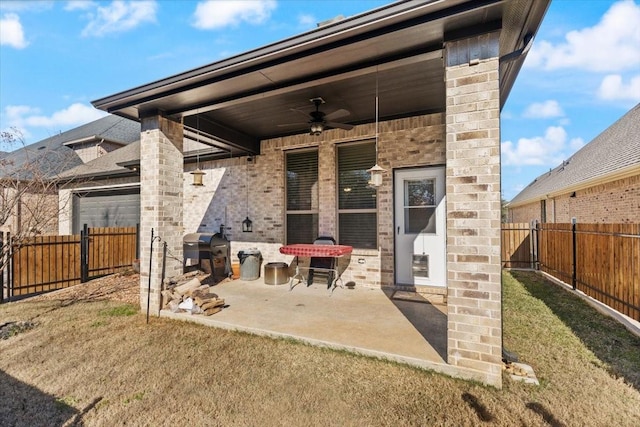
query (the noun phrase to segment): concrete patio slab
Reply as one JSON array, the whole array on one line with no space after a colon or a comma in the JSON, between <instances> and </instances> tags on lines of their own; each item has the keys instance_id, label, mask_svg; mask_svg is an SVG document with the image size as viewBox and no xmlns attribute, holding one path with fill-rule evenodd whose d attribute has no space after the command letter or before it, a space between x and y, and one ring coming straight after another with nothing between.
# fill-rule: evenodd
<instances>
[{"instance_id":1,"label":"concrete patio slab","mask_svg":"<svg viewBox=\"0 0 640 427\"><path fill-rule=\"evenodd\" d=\"M175 313L165 309L160 312L162 317L191 321L215 327L275 337L291 338L315 345L328 347L386 359L443 372L454 376L471 377L446 363L447 325L446 306L432 304L423 299L393 299L380 289L357 287L351 289L338 287L332 293L320 282L307 287L305 283L300 283L290 291L288 285L265 285L262 278L254 281L229 280L214 286L211 290L223 298L228 306L220 312L210 316Z\"/></svg>"}]
</instances>

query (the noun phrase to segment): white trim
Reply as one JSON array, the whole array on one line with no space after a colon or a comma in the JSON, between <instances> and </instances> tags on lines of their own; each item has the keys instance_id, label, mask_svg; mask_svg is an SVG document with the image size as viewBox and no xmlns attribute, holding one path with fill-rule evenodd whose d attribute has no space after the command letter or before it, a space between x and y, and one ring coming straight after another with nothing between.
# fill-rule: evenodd
<instances>
[{"instance_id":1,"label":"white trim","mask_svg":"<svg viewBox=\"0 0 640 427\"><path fill-rule=\"evenodd\" d=\"M66 189L69 190L73 193L90 191L101 190L117 189L126 188L131 188L140 187L140 182L135 182L137 183L133 183L115 184L102 186L86 187L82 187L70 188Z\"/></svg>"}]
</instances>

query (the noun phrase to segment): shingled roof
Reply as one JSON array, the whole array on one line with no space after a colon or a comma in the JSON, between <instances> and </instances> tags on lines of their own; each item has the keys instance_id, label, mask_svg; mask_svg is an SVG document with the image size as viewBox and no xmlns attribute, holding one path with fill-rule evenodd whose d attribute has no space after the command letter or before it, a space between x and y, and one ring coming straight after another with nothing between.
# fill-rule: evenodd
<instances>
[{"instance_id":1,"label":"shingled roof","mask_svg":"<svg viewBox=\"0 0 640 427\"><path fill-rule=\"evenodd\" d=\"M60 177L66 178L83 179L89 177L113 177L124 174L132 174L131 170L119 164L135 160L139 164L140 154L140 140L131 143L124 147L120 148L90 161L84 164L79 165L60 174Z\"/></svg>"},{"instance_id":2,"label":"shingled roof","mask_svg":"<svg viewBox=\"0 0 640 427\"><path fill-rule=\"evenodd\" d=\"M622 173L640 174L640 104L638 104L589 143L583 147L567 160L550 171L539 176L509 202L512 207L529 203L543 199L547 197L573 191L599 181L614 179Z\"/></svg>"},{"instance_id":3,"label":"shingled roof","mask_svg":"<svg viewBox=\"0 0 640 427\"><path fill-rule=\"evenodd\" d=\"M3 167L0 176L15 179L27 180L33 177L33 171L38 170L43 176L52 177L60 174L64 171L84 163L71 147L75 143L95 141L99 142L103 140L122 145L127 145L140 139L140 124L135 121L113 115L109 115L102 118L29 145L9 153L3 157Z\"/></svg>"}]
</instances>

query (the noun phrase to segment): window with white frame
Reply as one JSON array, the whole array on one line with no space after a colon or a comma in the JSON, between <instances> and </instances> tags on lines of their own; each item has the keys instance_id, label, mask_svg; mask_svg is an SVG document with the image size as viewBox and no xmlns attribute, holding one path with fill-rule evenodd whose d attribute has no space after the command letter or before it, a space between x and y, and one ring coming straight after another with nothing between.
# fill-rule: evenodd
<instances>
[{"instance_id":1,"label":"window with white frame","mask_svg":"<svg viewBox=\"0 0 640 427\"><path fill-rule=\"evenodd\" d=\"M317 149L294 151L286 153L286 244L305 243L311 243L318 237L318 207L319 203L318 192L318 153Z\"/></svg>"},{"instance_id":2,"label":"window with white frame","mask_svg":"<svg viewBox=\"0 0 640 427\"><path fill-rule=\"evenodd\" d=\"M375 141L370 142L346 144L337 146L338 225L339 239L340 244L347 245L362 249L377 249L377 191L369 185L370 175L367 171L376 163Z\"/></svg>"}]
</instances>

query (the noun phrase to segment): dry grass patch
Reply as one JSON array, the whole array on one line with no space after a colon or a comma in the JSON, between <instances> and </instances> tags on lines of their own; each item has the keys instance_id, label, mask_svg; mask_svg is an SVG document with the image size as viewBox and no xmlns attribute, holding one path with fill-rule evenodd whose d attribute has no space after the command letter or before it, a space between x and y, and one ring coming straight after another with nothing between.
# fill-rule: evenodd
<instances>
[{"instance_id":1,"label":"dry grass patch","mask_svg":"<svg viewBox=\"0 0 640 427\"><path fill-rule=\"evenodd\" d=\"M592 348L578 337L530 287L538 286L536 276L522 276L520 282L505 274L505 347L519 354L521 359L534 367L543 385L539 387L516 383L505 377L503 391L396 364L311 346L288 340L279 340L211 328L191 323L152 318L149 325L130 303L80 298L69 304L54 299L0 305L0 322L29 320L38 315L38 326L0 341L0 415L8 416L9 425L58 425L80 423L87 425L284 425L370 426L374 425L503 426L573 426L635 426L640 416L640 392L625 380L627 374L612 374L611 364L602 360ZM640 368L631 358L629 370ZM622 345L638 345L635 340Z\"/></svg>"}]
</instances>

